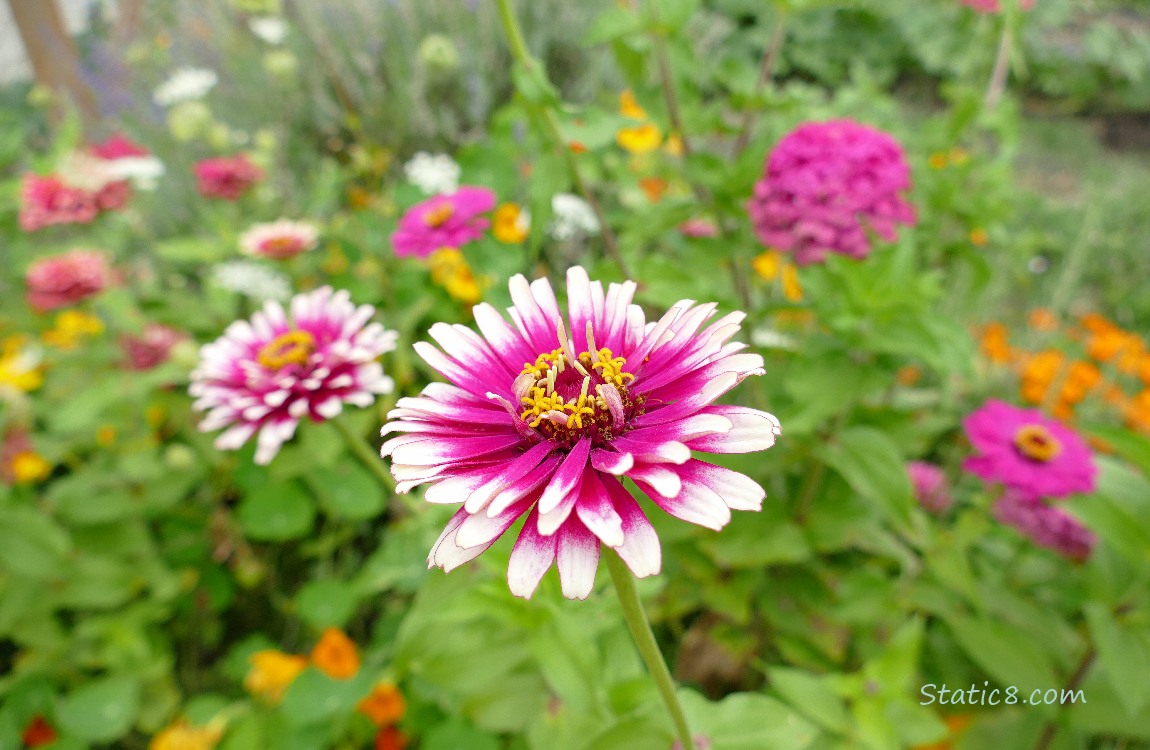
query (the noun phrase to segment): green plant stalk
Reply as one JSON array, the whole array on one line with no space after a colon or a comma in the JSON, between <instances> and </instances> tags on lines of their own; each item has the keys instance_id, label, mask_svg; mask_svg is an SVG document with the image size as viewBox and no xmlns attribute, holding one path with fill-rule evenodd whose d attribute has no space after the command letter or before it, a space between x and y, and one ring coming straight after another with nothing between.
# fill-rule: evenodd
<instances>
[{"instance_id":1,"label":"green plant stalk","mask_svg":"<svg viewBox=\"0 0 1150 750\"><path fill-rule=\"evenodd\" d=\"M624 277L632 277L619 252L616 240L606 221L601 207L583 178L574 155L563 140L556 117L550 109L528 102L528 106L536 112L545 135L563 159L576 190L590 205L598 221L605 248ZM538 63L531 55L511 4L511 0L495 0L506 39L516 62L528 70L535 69Z\"/></svg>"},{"instance_id":2,"label":"green plant stalk","mask_svg":"<svg viewBox=\"0 0 1150 750\"><path fill-rule=\"evenodd\" d=\"M785 34L787 15L785 6L780 6L779 12L768 48L764 55L756 84L755 92L756 96L760 95L767 84L774 76L774 72L785 38ZM755 115L755 110L748 110L744 117L740 131L734 146L733 158L737 160L749 142Z\"/></svg>"},{"instance_id":3,"label":"green plant stalk","mask_svg":"<svg viewBox=\"0 0 1150 750\"><path fill-rule=\"evenodd\" d=\"M679 137L681 142L684 156L689 157L693 151L683 124L669 61L664 33L659 27L658 10L658 0L648 0L647 6L648 14L652 23L651 33L653 41L662 89L672 127Z\"/></svg>"},{"instance_id":4,"label":"green plant stalk","mask_svg":"<svg viewBox=\"0 0 1150 750\"><path fill-rule=\"evenodd\" d=\"M669 712L684 750L695 750L695 746L682 708L676 695L674 681L659 649L637 592L631 572L623 561L613 550L607 549L605 553L606 563L627 623L638 650L652 677Z\"/></svg>"},{"instance_id":5,"label":"green plant stalk","mask_svg":"<svg viewBox=\"0 0 1150 750\"><path fill-rule=\"evenodd\" d=\"M386 490L389 497L399 497L409 512L416 513L421 506L405 494L400 496L396 491L396 484L394 479L386 469L381 458L371 450L361 436L356 434L340 416L328 421L340 434L347 446L357 458L380 482Z\"/></svg>"}]
</instances>

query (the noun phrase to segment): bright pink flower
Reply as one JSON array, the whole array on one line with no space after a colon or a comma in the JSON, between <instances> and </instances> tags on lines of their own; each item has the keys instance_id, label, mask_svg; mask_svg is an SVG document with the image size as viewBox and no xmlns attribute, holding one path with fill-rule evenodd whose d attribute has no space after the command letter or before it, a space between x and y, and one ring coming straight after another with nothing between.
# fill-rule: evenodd
<instances>
[{"instance_id":1,"label":"bright pink flower","mask_svg":"<svg viewBox=\"0 0 1150 750\"><path fill-rule=\"evenodd\" d=\"M95 195L97 205L101 211L112 211L121 209L127 205L131 196L131 186L127 180L119 180L110 183L101 188Z\"/></svg>"},{"instance_id":2,"label":"bright pink flower","mask_svg":"<svg viewBox=\"0 0 1150 750\"><path fill-rule=\"evenodd\" d=\"M190 394L195 397L194 409L207 412L199 427L203 432L227 428L214 442L218 449L238 449L259 431L255 462L267 465L293 433L304 416L317 423L338 416L345 402L360 407L371 406L377 395L390 392L394 385L377 360L382 354L393 349L398 335L369 320L376 312L370 305L354 306L348 292L324 287L292 298L289 316L278 302L270 301L248 321L234 321L221 338L201 348L201 364L191 375Z\"/></svg>"},{"instance_id":3,"label":"bright pink flower","mask_svg":"<svg viewBox=\"0 0 1150 750\"><path fill-rule=\"evenodd\" d=\"M712 221L702 218L693 218L684 222L678 226L678 230L682 235L692 238L710 238L718 236L718 228Z\"/></svg>"},{"instance_id":4,"label":"bright pink flower","mask_svg":"<svg viewBox=\"0 0 1150 750\"><path fill-rule=\"evenodd\" d=\"M128 367L133 370L140 371L150 370L167 361L174 346L188 338L185 333L158 323L148 323L141 335L128 335L122 338L122 345L127 358Z\"/></svg>"},{"instance_id":5,"label":"bright pink flower","mask_svg":"<svg viewBox=\"0 0 1150 750\"><path fill-rule=\"evenodd\" d=\"M547 279L530 283L520 274L511 279L510 325L486 302L472 309L481 335L462 325L435 324L429 331L443 351L424 341L414 345L418 354L453 384L431 383L419 397L400 399L381 433L402 432L382 445L401 493L428 482L427 501L462 505L431 550L428 563L449 571L479 556L522 516L527 518L511 556L507 579L513 594L529 598L550 566L556 562L565 596L586 599L594 584L601 543L613 548L639 578L660 572L661 549L655 530L621 480L629 477L661 509L683 520L718 530L730 520L732 510L759 510L765 493L757 483L743 474L693 458L691 452L746 453L770 448L781 428L773 415L745 407L712 404L747 376L764 373L762 357L729 340L737 332L744 313L734 312L706 326L717 305L679 301L658 321L647 325L641 307L630 303L637 284L593 284L582 267L567 270L568 316L563 316Z\"/></svg>"},{"instance_id":6,"label":"bright pink flower","mask_svg":"<svg viewBox=\"0 0 1150 750\"><path fill-rule=\"evenodd\" d=\"M137 144L120 134L115 134L103 142L92 146L88 149L91 154L105 160L114 160L127 157L140 157L149 156L150 152L142 146Z\"/></svg>"},{"instance_id":7,"label":"bright pink flower","mask_svg":"<svg viewBox=\"0 0 1150 750\"><path fill-rule=\"evenodd\" d=\"M26 275L27 298L30 305L41 312L68 306L99 293L112 282L113 277L106 253L96 250L77 249L65 253L36 260L29 268Z\"/></svg>"},{"instance_id":8,"label":"bright pink flower","mask_svg":"<svg viewBox=\"0 0 1150 750\"><path fill-rule=\"evenodd\" d=\"M194 170L197 181L197 189L205 197L236 201L256 183L263 178L263 171L249 160L244 154L233 157L225 157L202 160L195 165Z\"/></svg>"},{"instance_id":9,"label":"bright pink flower","mask_svg":"<svg viewBox=\"0 0 1150 750\"><path fill-rule=\"evenodd\" d=\"M1094 491L1097 471L1089 448L1085 441L1069 428L1035 410L1022 409L996 400L991 400L964 419L965 432L978 454L966 459L962 467L989 482L1000 482L1026 498L1061 497L1076 493L1085 493Z\"/></svg>"},{"instance_id":10,"label":"bright pink flower","mask_svg":"<svg viewBox=\"0 0 1150 750\"><path fill-rule=\"evenodd\" d=\"M915 496L921 506L933 513L940 514L946 511L953 502L945 475L941 468L934 464L915 460L907 465L907 469L914 491Z\"/></svg>"},{"instance_id":11,"label":"bright pink flower","mask_svg":"<svg viewBox=\"0 0 1150 750\"><path fill-rule=\"evenodd\" d=\"M747 208L759 240L768 247L791 253L799 266L824 262L829 252L862 259L872 250L868 231L891 243L897 239L897 224L914 225L916 218L914 208L901 195L910 188L910 172L901 146L888 134L850 120L803 124L784 137L771 152L763 178L756 185Z\"/></svg>"},{"instance_id":12,"label":"bright pink flower","mask_svg":"<svg viewBox=\"0 0 1150 750\"><path fill-rule=\"evenodd\" d=\"M85 190L67 185L55 175L43 176L30 173L24 176L21 192L21 205L19 219L21 229L26 232L33 232L50 225L76 223L89 223L95 219L100 210L95 195Z\"/></svg>"},{"instance_id":13,"label":"bright pink flower","mask_svg":"<svg viewBox=\"0 0 1150 750\"><path fill-rule=\"evenodd\" d=\"M961 3L978 13L984 14L997 13L1002 10L1000 0L960 0ZM1019 0L1019 8L1024 11L1029 11L1034 7L1036 0Z\"/></svg>"},{"instance_id":14,"label":"bright pink flower","mask_svg":"<svg viewBox=\"0 0 1150 750\"><path fill-rule=\"evenodd\" d=\"M1017 493L1009 491L995 503L993 512L998 521L1011 526L1038 546L1051 549L1074 561L1083 561L1089 556L1097 540L1095 535L1071 515L1060 509L1049 506L1040 499L1023 497Z\"/></svg>"},{"instance_id":15,"label":"bright pink flower","mask_svg":"<svg viewBox=\"0 0 1150 750\"><path fill-rule=\"evenodd\" d=\"M458 248L479 238L491 222L481 215L495 208L496 196L491 190L480 187L463 186L453 193L434 196L412 207L401 219L398 227L391 237L396 256L410 256L426 257L437 250L445 248Z\"/></svg>"},{"instance_id":16,"label":"bright pink flower","mask_svg":"<svg viewBox=\"0 0 1150 750\"><path fill-rule=\"evenodd\" d=\"M314 249L317 243L318 229L310 223L281 219L275 222L255 224L240 237L240 251L248 255L276 260L284 260Z\"/></svg>"}]
</instances>

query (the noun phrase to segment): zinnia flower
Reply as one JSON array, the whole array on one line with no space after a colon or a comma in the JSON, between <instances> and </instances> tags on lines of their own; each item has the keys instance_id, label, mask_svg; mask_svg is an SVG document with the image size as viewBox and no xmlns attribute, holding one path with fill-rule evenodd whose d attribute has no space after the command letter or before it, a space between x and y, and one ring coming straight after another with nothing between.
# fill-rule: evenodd
<instances>
[{"instance_id":1,"label":"zinnia flower","mask_svg":"<svg viewBox=\"0 0 1150 750\"><path fill-rule=\"evenodd\" d=\"M244 680L244 686L248 691L274 705L279 703L287 689L302 672L307 668L308 660L303 656L284 653L273 648L254 653L249 657L250 669Z\"/></svg>"},{"instance_id":2,"label":"zinnia flower","mask_svg":"<svg viewBox=\"0 0 1150 750\"><path fill-rule=\"evenodd\" d=\"M144 147L132 141L121 134L115 134L102 142L93 145L88 149L91 154L99 158L107 160L117 160L122 158L150 156L150 152Z\"/></svg>"},{"instance_id":3,"label":"zinnia flower","mask_svg":"<svg viewBox=\"0 0 1150 750\"><path fill-rule=\"evenodd\" d=\"M390 393L394 382L385 375L377 358L394 348L398 334L369 321L375 311L370 305L354 306L348 292L324 287L293 298L289 316L278 302L270 301L248 321L233 322L220 339L201 348L201 364L191 375L190 394L195 397L194 409L207 412L199 427L203 432L227 428L214 442L218 449L237 449L259 431L255 461L259 464L268 464L284 442L292 437L302 417L318 422L338 416L345 402L364 408L372 404L377 394Z\"/></svg>"},{"instance_id":4,"label":"zinnia flower","mask_svg":"<svg viewBox=\"0 0 1150 750\"><path fill-rule=\"evenodd\" d=\"M683 236L693 238L712 238L718 236L719 232L717 225L713 222L704 218L696 217L688 220L678 225L677 229Z\"/></svg>"},{"instance_id":5,"label":"zinnia flower","mask_svg":"<svg viewBox=\"0 0 1150 750\"><path fill-rule=\"evenodd\" d=\"M375 685L369 695L364 698L357 703L356 710L378 726L394 724L402 719L406 711L406 703L403 695L396 685L390 682L382 682Z\"/></svg>"},{"instance_id":6,"label":"zinnia flower","mask_svg":"<svg viewBox=\"0 0 1150 750\"><path fill-rule=\"evenodd\" d=\"M318 669L334 679L350 679L358 673L360 666L360 657L355 643L338 628L326 628L313 649L311 655L311 662Z\"/></svg>"},{"instance_id":7,"label":"zinnia flower","mask_svg":"<svg viewBox=\"0 0 1150 750\"><path fill-rule=\"evenodd\" d=\"M446 154L431 154L420 150L404 166L404 172L407 180L418 187L425 195L448 194L458 191L461 169L457 162Z\"/></svg>"},{"instance_id":8,"label":"zinnia flower","mask_svg":"<svg viewBox=\"0 0 1150 750\"><path fill-rule=\"evenodd\" d=\"M241 236L240 241L241 252L248 255L277 260L290 258L315 248L318 240L318 230L314 224L281 219L275 222L256 224Z\"/></svg>"},{"instance_id":9,"label":"zinnia flower","mask_svg":"<svg viewBox=\"0 0 1150 750\"><path fill-rule=\"evenodd\" d=\"M757 236L765 246L791 253L799 266L824 262L828 253L839 253L855 258L865 258L871 250L868 230L890 243L897 238L896 225L916 223L915 209L901 197L910 186L910 173L902 148L890 135L847 119L823 123L806 123L784 137L770 154L763 178L757 183L747 207Z\"/></svg>"},{"instance_id":10,"label":"zinnia flower","mask_svg":"<svg viewBox=\"0 0 1150 750\"><path fill-rule=\"evenodd\" d=\"M242 154L234 157L225 157L202 160L193 167L197 182L197 189L205 197L218 198L235 202L263 177L263 171Z\"/></svg>"},{"instance_id":11,"label":"zinnia flower","mask_svg":"<svg viewBox=\"0 0 1150 750\"><path fill-rule=\"evenodd\" d=\"M920 505L930 512L938 514L945 512L951 505L953 501L944 472L939 466L927 462L915 461L907 465L908 475L911 481L915 496Z\"/></svg>"},{"instance_id":12,"label":"zinnia flower","mask_svg":"<svg viewBox=\"0 0 1150 750\"><path fill-rule=\"evenodd\" d=\"M749 476L693 458L691 452L744 453L770 448L780 430L776 417L755 409L711 403L749 375L762 374L762 358L729 341L745 315L736 311L704 327L717 305L680 301L657 322L647 325L642 308L630 303L637 284L593 284L581 266L567 272L568 316L563 318L548 280L529 282L519 274L510 281L512 325L487 303L472 309L482 336L461 325L436 324L429 331L444 351L422 341L414 346L419 354L453 384L431 383L419 397L400 399L381 433L409 433L387 440L380 453L391 458L399 493L430 482L426 497L430 503L464 503L433 546L428 564L450 570L479 556L522 516L528 516L509 560L508 581L513 594L529 598L550 566L556 562L565 596L586 599L594 583L601 542L614 549L639 578L659 572L662 554L656 532L620 479L629 478L658 506L677 518L718 530L730 520L731 510L759 510L765 493Z\"/></svg>"},{"instance_id":13,"label":"zinnia flower","mask_svg":"<svg viewBox=\"0 0 1150 750\"><path fill-rule=\"evenodd\" d=\"M67 185L56 175L42 176L30 173L24 176L21 189L21 200L19 222L22 231L32 232L51 225L77 223L87 224L94 220L100 211L95 195L89 191Z\"/></svg>"},{"instance_id":14,"label":"zinnia flower","mask_svg":"<svg viewBox=\"0 0 1150 750\"><path fill-rule=\"evenodd\" d=\"M995 505L993 512L998 521L1011 526L1038 546L1050 549L1071 560L1082 561L1088 558L1097 540L1095 535L1072 516L1059 508L1052 507L1037 498L1028 498L1009 490Z\"/></svg>"},{"instance_id":15,"label":"zinnia flower","mask_svg":"<svg viewBox=\"0 0 1150 750\"><path fill-rule=\"evenodd\" d=\"M496 197L493 192L485 188L465 186L452 193L434 196L412 207L401 219L391 239L396 255L426 257L435 251L444 248L458 248L479 238L489 225L489 220L481 215L495 208Z\"/></svg>"},{"instance_id":16,"label":"zinnia flower","mask_svg":"<svg viewBox=\"0 0 1150 750\"><path fill-rule=\"evenodd\" d=\"M1087 443L1069 428L1035 410L1023 409L992 399L964 420L964 430L978 454L966 459L962 467L987 481L1000 482L1026 498L1062 497L1075 493L1086 493L1094 490L1097 470Z\"/></svg>"},{"instance_id":17,"label":"zinnia flower","mask_svg":"<svg viewBox=\"0 0 1150 750\"><path fill-rule=\"evenodd\" d=\"M32 307L41 312L72 305L103 291L112 281L112 272L105 253L97 250L77 249L62 254L40 259L32 264L26 275L27 299Z\"/></svg>"},{"instance_id":18,"label":"zinnia flower","mask_svg":"<svg viewBox=\"0 0 1150 750\"><path fill-rule=\"evenodd\" d=\"M218 75L210 69L184 67L176 70L169 79L156 88L153 94L153 99L159 106L170 106L176 103L199 99L205 96L218 82Z\"/></svg>"},{"instance_id":19,"label":"zinnia flower","mask_svg":"<svg viewBox=\"0 0 1150 750\"><path fill-rule=\"evenodd\" d=\"M174 346L188 338L185 333L158 323L147 323L141 335L127 335L121 340L129 368L136 371L144 371L152 369L167 361Z\"/></svg>"},{"instance_id":20,"label":"zinnia flower","mask_svg":"<svg viewBox=\"0 0 1150 750\"><path fill-rule=\"evenodd\" d=\"M999 13L1002 9L1000 0L959 0L962 4L981 14ZM1034 7L1036 0L1019 0L1019 6L1022 11L1029 11Z\"/></svg>"}]
</instances>

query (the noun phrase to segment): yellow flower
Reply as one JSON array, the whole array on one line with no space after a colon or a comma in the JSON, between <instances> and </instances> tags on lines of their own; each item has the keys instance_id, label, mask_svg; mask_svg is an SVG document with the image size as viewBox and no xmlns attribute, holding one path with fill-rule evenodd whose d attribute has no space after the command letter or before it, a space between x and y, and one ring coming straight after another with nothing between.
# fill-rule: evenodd
<instances>
[{"instance_id":1,"label":"yellow flower","mask_svg":"<svg viewBox=\"0 0 1150 750\"><path fill-rule=\"evenodd\" d=\"M992 322L983 329L981 340L981 351L990 361L1000 364L1007 363L1011 358L1011 350L1009 346L1009 337L1007 328L1002 323Z\"/></svg>"},{"instance_id":2,"label":"yellow flower","mask_svg":"<svg viewBox=\"0 0 1150 750\"><path fill-rule=\"evenodd\" d=\"M181 719L169 726L153 737L149 745L149 750L213 750L221 738L223 731L223 722L216 720L203 727L194 726Z\"/></svg>"},{"instance_id":3,"label":"yellow flower","mask_svg":"<svg viewBox=\"0 0 1150 750\"><path fill-rule=\"evenodd\" d=\"M627 118L635 120L643 120L647 119L647 113L637 102L631 89L626 89L620 93L619 100L619 111L621 115Z\"/></svg>"},{"instance_id":4,"label":"yellow flower","mask_svg":"<svg viewBox=\"0 0 1150 750\"><path fill-rule=\"evenodd\" d=\"M933 153L928 160L928 165L935 170L943 170L948 164L948 158L946 154L942 153Z\"/></svg>"},{"instance_id":5,"label":"yellow flower","mask_svg":"<svg viewBox=\"0 0 1150 750\"><path fill-rule=\"evenodd\" d=\"M651 123L644 123L637 126L620 129L616 135L616 140L621 147L633 154L644 154L652 152L658 149L662 142L662 134L658 127Z\"/></svg>"},{"instance_id":6,"label":"yellow flower","mask_svg":"<svg viewBox=\"0 0 1150 750\"><path fill-rule=\"evenodd\" d=\"M462 253L457 248L441 248L433 253L428 259L432 280L444 287L451 297L465 304L477 304L481 298L481 289Z\"/></svg>"},{"instance_id":7,"label":"yellow flower","mask_svg":"<svg viewBox=\"0 0 1150 750\"><path fill-rule=\"evenodd\" d=\"M778 278L781 272L782 264L781 254L775 250L766 251L755 257L752 261L752 267L761 278L766 281L772 281Z\"/></svg>"},{"instance_id":8,"label":"yellow flower","mask_svg":"<svg viewBox=\"0 0 1150 750\"><path fill-rule=\"evenodd\" d=\"M1057 330L1058 326L1058 321L1057 317L1052 311L1047 308L1034 308L1028 315L1028 323L1034 330L1047 332Z\"/></svg>"},{"instance_id":9,"label":"yellow flower","mask_svg":"<svg viewBox=\"0 0 1150 750\"><path fill-rule=\"evenodd\" d=\"M38 354L34 350L25 347L26 337L12 336L4 340L0 347L0 388L9 387L22 392L30 392L40 387L44 381Z\"/></svg>"},{"instance_id":10,"label":"yellow flower","mask_svg":"<svg viewBox=\"0 0 1150 750\"><path fill-rule=\"evenodd\" d=\"M797 269L792 263L785 263L782 269L782 285L784 297L791 302L798 302L802 300L803 296L803 292L798 277Z\"/></svg>"},{"instance_id":11,"label":"yellow flower","mask_svg":"<svg viewBox=\"0 0 1150 750\"><path fill-rule=\"evenodd\" d=\"M37 484L47 478L52 469L52 465L35 451L25 450L14 454L10 460L10 470L13 481L17 484Z\"/></svg>"},{"instance_id":12,"label":"yellow flower","mask_svg":"<svg viewBox=\"0 0 1150 750\"><path fill-rule=\"evenodd\" d=\"M950 150L949 159L950 163L955 165L960 166L968 162L970 158L969 153L964 149L960 147L955 147Z\"/></svg>"},{"instance_id":13,"label":"yellow flower","mask_svg":"<svg viewBox=\"0 0 1150 750\"><path fill-rule=\"evenodd\" d=\"M117 436L116 429L109 425L101 425L96 432L96 441L99 446L104 447L108 447L114 444Z\"/></svg>"},{"instance_id":14,"label":"yellow flower","mask_svg":"<svg viewBox=\"0 0 1150 750\"><path fill-rule=\"evenodd\" d=\"M980 227L976 227L970 230L969 237L970 242L977 247L982 247L986 245L990 239L987 231Z\"/></svg>"},{"instance_id":15,"label":"yellow flower","mask_svg":"<svg viewBox=\"0 0 1150 750\"><path fill-rule=\"evenodd\" d=\"M342 631L336 628L327 628L312 650L311 660L315 667L334 679L349 679L355 676L359 670L360 664L360 659L357 647Z\"/></svg>"},{"instance_id":16,"label":"yellow flower","mask_svg":"<svg viewBox=\"0 0 1150 750\"><path fill-rule=\"evenodd\" d=\"M683 155L684 151L682 138L677 133L670 133L667 138L664 147L665 151L672 156L679 157Z\"/></svg>"},{"instance_id":17,"label":"yellow flower","mask_svg":"<svg viewBox=\"0 0 1150 750\"><path fill-rule=\"evenodd\" d=\"M253 694L263 698L273 705L278 704L282 699L284 692L307 666L307 659L303 656L288 654L275 650L264 650L252 654L249 658L251 668L244 681L244 687Z\"/></svg>"},{"instance_id":18,"label":"yellow flower","mask_svg":"<svg viewBox=\"0 0 1150 750\"><path fill-rule=\"evenodd\" d=\"M370 694L359 702L356 707L357 711L378 726L398 723L404 716L406 709L405 699L397 687L392 682L382 682L375 685Z\"/></svg>"},{"instance_id":19,"label":"yellow flower","mask_svg":"<svg viewBox=\"0 0 1150 750\"><path fill-rule=\"evenodd\" d=\"M498 241L510 244L521 244L527 239L530 229L530 215L515 203L504 203L498 207L494 214L493 225L493 234Z\"/></svg>"},{"instance_id":20,"label":"yellow flower","mask_svg":"<svg viewBox=\"0 0 1150 750\"><path fill-rule=\"evenodd\" d=\"M83 338L100 334L104 331L104 325L98 316L76 310L66 310L57 314L53 328L45 332L42 336L43 341L47 344L62 350L68 350L76 348Z\"/></svg>"}]
</instances>

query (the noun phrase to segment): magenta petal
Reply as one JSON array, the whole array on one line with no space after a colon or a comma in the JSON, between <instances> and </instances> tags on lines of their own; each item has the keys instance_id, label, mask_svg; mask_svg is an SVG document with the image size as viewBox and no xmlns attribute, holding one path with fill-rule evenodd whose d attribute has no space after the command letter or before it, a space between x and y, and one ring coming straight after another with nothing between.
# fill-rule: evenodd
<instances>
[{"instance_id":1,"label":"magenta petal","mask_svg":"<svg viewBox=\"0 0 1150 750\"><path fill-rule=\"evenodd\" d=\"M585 470L581 485L579 498L575 507L576 514L586 527L605 544L611 547L616 547L624 543L624 534L622 526L622 520L612 505L610 497L600 481L595 470L589 467Z\"/></svg>"},{"instance_id":2,"label":"magenta petal","mask_svg":"<svg viewBox=\"0 0 1150 750\"><path fill-rule=\"evenodd\" d=\"M621 519L624 536L624 543L614 548L637 578L641 578L660 573L661 567L661 547L658 535L637 502L615 477L604 477L601 482L609 494L615 510Z\"/></svg>"},{"instance_id":3,"label":"magenta petal","mask_svg":"<svg viewBox=\"0 0 1150 750\"><path fill-rule=\"evenodd\" d=\"M527 599L531 598L543 576L555 560L559 537L557 535L545 536L538 533L538 509L533 507L520 533L511 555L508 568L508 584L513 595Z\"/></svg>"},{"instance_id":4,"label":"magenta petal","mask_svg":"<svg viewBox=\"0 0 1150 750\"><path fill-rule=\"evenodd\" d=\"M545 516L560 505L568 496L573 494L577 487L584 470L588 463L591 447L591 439L584 438L579 441L569 453L545 490L539 501L540 513Z\"/></svg>"}]
</instances>

